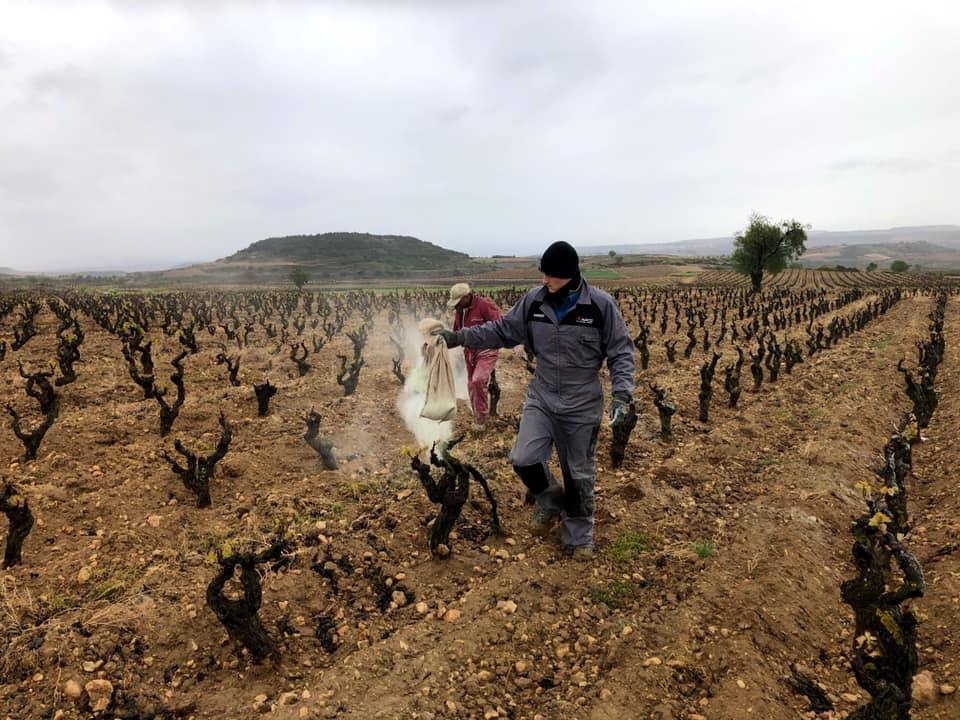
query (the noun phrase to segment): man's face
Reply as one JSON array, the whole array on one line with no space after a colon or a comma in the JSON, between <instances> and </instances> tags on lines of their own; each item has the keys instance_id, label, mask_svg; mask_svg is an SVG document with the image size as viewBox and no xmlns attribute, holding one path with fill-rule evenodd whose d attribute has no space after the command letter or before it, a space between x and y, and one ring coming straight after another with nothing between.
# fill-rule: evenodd
<instances>
[{"instance_id":1,"label":"man's face","mask_svg":"<svg viewBox=\"0 0 960 720\"><path fill-rule=\"evenodd\" d=\"M543 276L543 285L546 286L550 293L556 293L565 285L570 282L570 278L558 278L545 274Z\"/></svg>"},{"instance_id":2,"label":"man's face","mask_svg":"<svg viewBox=\"0 0 960 720\"><path fill-rule=\"evenodd\" d=\"M458 302L455 307L461 310L466 309L470 305L472 298L472 293L468 293L468 294L460 298Z\"/></svg>"}]
</instances>

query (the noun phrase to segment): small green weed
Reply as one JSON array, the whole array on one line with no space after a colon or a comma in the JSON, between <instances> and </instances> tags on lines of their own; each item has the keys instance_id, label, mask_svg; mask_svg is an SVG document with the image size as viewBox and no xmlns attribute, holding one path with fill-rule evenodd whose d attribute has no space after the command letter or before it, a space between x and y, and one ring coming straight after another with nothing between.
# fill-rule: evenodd
<instances>
[{"instance_id":1,"label":"small green weed","mask_svg":"<svg viewBox=\"0 0 960 720\"><path fill-rule=\"evenodd\" d=\"M650 539L646 534L637 532L628 532L617 537L605 548L605 553L614 563L623 563L634 559L639 553L648 552L652 549L652 544Z\"/></svg>"},{"instance_id":2,"label":"small green weed","mask_svg":"<svg viewBox=\"0 0 960 720\"><path fill-rule=\"evenodd\" d=\"M634 587L630 580L620 577L615 577L608 584L592 587L590 590L590 596L592 601L596 603L602 603L613 609L619 609L623 607L624 603L634 592Z\"/></svg>"},{"instance_id":3,"label":"small green weed","mask_svg":"<svg viewBox=\"0 0 960 720\"><path fill-rule=\"evenodd\" d=\"M84 595L84 599L88 601L113 600L123 595L132 580L121 572L98 583L88 590Z\"/></svg>"},{"instance_id":4,"label":"small green weed","mask_svg":"<svg viewBox=\"0 0 960 720\"><path fill-rule=\"evenodd\" d=\"M835 393L839 395L845 394L856 387L857 387L857 383L852 381L846 381L837 386Z\"/></svg>"},{"instance_id":5,"label":"small green weed","mask_svg":"<svg viewBox=\"0 0 960 720\"><path fill-rule=\"evenodd\" d=\"M59 614L80 606L81 602L77 597L63 592L58 591L53 593L45 594L39 601L36 608L36 614L35 621L39 624Z\"/></svg>"},{"instance_id":6,"label":"small green weed","mask_svg":"<svg viewBox=\"0 0 960 720\"><path fill-rule=\"evenodd\" d=\"M873 349L877 352L881 352L885 351L891 342L892 336L887 333L873 344Z\"/></svg>"},{"instance_id":7,"label":"small green weed","mask_svg":"<svg viewBox=\"0 0 960 720\"><path fill-rule=\"evenodd\" d=\"M786 408L781 408L776 411L776 414L782 422L793 429L801 429L802 425L792 411Z\"/></svg>"},{"instance_id":8,"label":"small green weed","mask_svg":"<svg viewBox=\"0 0 960 720\"><path fill-rule=\"evenodd\" d=\"M697 555L701 559L705 559L709 557L713 554L714 548L712 544L709 540L697 540L691 543L691 548Z\"/></svg>"},{"instance_id":9,"label":"small green weed","mask_svg":"<svg viewBox=\"0 0 960 720\"><path fill-rule=\"evenodd\" d=\"M217 556L219 552L222 557L228 557L237 551L237 540L234 538L235 530L229 530L225 532L211 532L201 536L197 545L197 551L204 557L204 561L209 565L216 566L218 562Z\"/></svg>"},{"instance_id":10,"label":"small green weed","mask_svg":"<svg viewBox=\"0 0 960 720\"><path fill-rule=\"evenodd\" d=\"M770 466L777 465L781 464L782 460L776 456L767 456L760 458L757 462L757 466L758 470L763 469Z\"/></svg>"}]
</instances>

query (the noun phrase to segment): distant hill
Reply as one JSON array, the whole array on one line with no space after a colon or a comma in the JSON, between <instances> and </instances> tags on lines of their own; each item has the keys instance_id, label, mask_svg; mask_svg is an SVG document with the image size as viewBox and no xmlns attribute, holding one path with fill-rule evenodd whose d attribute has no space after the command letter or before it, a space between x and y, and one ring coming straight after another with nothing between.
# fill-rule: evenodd
<instances>
[{"instance_id":1,"label":"distant hill","mask_svg":"<svg viewBox=\"0 0 960 720\"><path fill-rule=\"evenodd\" d=\"M835 231L808 230L807 257L813 249L845 245L860 245L867 244L874 246L892 243L929 243L948 249L960 251L960 226L950 225L900 227L877 230ZM668 254L684 256L704 256L729 255L733 245L733 233L729 236L661 243L640 244L636 243L592 246L577 246L582 255L601 255L613 250L619 254ZM956 260L950 267L960 267ZM865 260L864 266L871 260Z\"/></svg>"},{"instance_id":2,"label":"distant hill","mask_svg":"<svg viewBox=\"0 0 960 720\"><path fill-rule=\"evenodd\" d=\"M258 241L228 257L213 262L174 269L157 274L156 281L193 282L208 280L217 283L272 283L288 281L290 271L295 267L302 267L314 281L379 278L411 279L449 275L455 276L488 269L489 264L472 260L467 254L449 250L414 237L360 233L339 232L322 234L276 237Z\"/></svg>"},{"instance_id":3,"label":"distant hill","mask_svg":"<svg viewBox=\"0 0 960 720\"><path fill-rule=\"evenodd\" d=\"M941 270L960 268L960 250L920 240L909 242L865 243L823 246L809 249L799 260L806 267L817 267L842 265L848 267L864 268L870 263L876 263L879 268L886 269L895 260L902 260L911 265L914 269Z\"/></svg>"},{"instance_id":4,"label":"distant hill","mask_svg":"<svg viewBox=\"0 0 960 720\"><path fill-rule=\"evenodd\" d=\"M409 270L422 269L433 264L455 265L469 259L468 255L446 249L414 237L343 232L271 238L259 241L227 258L226 262L244 262L270 260L283 260L314 265L342 264L346 258L351 263L370 265L382 265L384 269L398 269Z\"/></svg>"}]
</instances>

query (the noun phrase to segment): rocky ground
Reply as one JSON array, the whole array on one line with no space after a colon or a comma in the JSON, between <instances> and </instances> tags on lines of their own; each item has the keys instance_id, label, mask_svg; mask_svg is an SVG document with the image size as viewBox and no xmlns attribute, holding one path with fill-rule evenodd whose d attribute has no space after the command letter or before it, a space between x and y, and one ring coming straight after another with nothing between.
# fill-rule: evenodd
<instances>
[{"instance_id":1,"label":"rocky ground","mask_svg":"<svg viewBox=\"0 0 960 720\"><path fill-rule=\"evenodd\" d=\"M853 616L839 599L839 583L851 575L849 522L864 509L856 483L867 478L895 422L910 408L896 365L927 332L930 295L906 297L867 327L755 392L745 371L740 407L728 409L718 376L709 423L696 421L697 370L703 353L669 366L658 346L649 369L638 376L641 417L623 468L610 467L608 429L603 429L598 457L597 558L589 564L563 559L554 540L536 540L525 527L530 510L507 460L528 376L522 362L504 352L497 370L503 390L501 416L480 432L469 430L466 406L460 408L466 435L456 453L479 468L496 492L504 533L492 534L487 501L475 487L445 559L433 559L426 544L427 526L434 512L402 450L414 444L397 411L385 317L378 318L356 395L344 398L334 380L336 356L350 345L340 336L316 355L306 377L265 341L242 351L241 388L228 385L215 340L201 336L201 353L186 358L187 401L170 437L158 437L156 402L146 401L127 375L118 341L87 321L79 381L63 388L63 409L34 463L21 462L22 449L10 430L0 432L3 478L20 486L38 521L24 548L24 564L0 574L0 714L10 718L163 717L612 719L843 718L866 699L849 670ZM938 379L942 402L916 453L910 500L917 527L906 540L923 562L929 589L923 600L916 719L957 718L960 524L953 481L960 374L960 304L947 304L947 354ZM278 526L297 539L297 550L285 567L263 567L262 619L280 651L277 661L254 664L236 650L203 597L224 546L261 548ZM177 438L207 453L218 439L217 410L225 411L235 437L214 478L212 508L201 509L159 455ZM41 334L0 363L0 399L27 409L16 361L37 365L54 353L56 318L44 311ZM313 406L323 415L322 434L333 439L341 467L327 471L303 440L303 415ZM672 441L661 440L646 382L669 386L678 405ZM268 377L280 388L268 417L258 419L250 385ZM176 353L175 340L157 338L158 369ZM812 710L811 687L821 692L830 707Z\"/></svg>"}]
</instances>

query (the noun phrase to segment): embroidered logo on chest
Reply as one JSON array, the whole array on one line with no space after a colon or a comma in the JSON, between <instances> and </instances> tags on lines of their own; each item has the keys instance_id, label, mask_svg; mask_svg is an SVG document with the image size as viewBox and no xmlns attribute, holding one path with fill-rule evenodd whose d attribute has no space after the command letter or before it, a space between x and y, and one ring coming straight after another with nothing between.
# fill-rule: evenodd
<instances>
[{"instance_id":1,"label":"embroidered logo on chest","mask_svg":"<svg viewBox=\"0 0 960 720\"><path fill-rule=\"evenodd\" d=\"M588 317L577 316L573 319L575 324L584 325L593 325L595 321L594 318Z\"/></svg>"}]
</instances>

